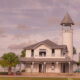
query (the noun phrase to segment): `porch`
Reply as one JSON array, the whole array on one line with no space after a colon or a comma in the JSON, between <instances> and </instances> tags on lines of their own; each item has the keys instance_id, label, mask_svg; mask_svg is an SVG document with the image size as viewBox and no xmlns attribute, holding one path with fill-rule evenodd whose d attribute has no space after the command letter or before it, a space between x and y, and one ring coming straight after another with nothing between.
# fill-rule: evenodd
<instances>
[{"instance_id":1,"label":"porch","mask_svg":"<svg viewBox=\"0 0 80 80\"><path fill-rule=\"evenodd\" d=\"M26 59L21 59L21 62L25 64L25 69L27 73L72 73L73 71L73 65L74 61L70 60L72 59L66 58L63 59L59 58L61 59L57 58L59 59L49 58L45 58L39 59L41 58L37 59L39 58L24 58Z\"/></svg>"},{"instance_id":2,"label":"porch","mask_svg":"<svg viewBox=\"0 0 80 80\"><path fill-rule=\"evenodd\" d=\"M72 65L69 61L68 63L66 62L67 63L55 62L48 62L50 63L46 62L42 62L38 63L33 62L29 63L26 63L26 69L25 67L26 72L31 73L53 73L51 72L56 73L71 73L72 71L72 66L70 65Z\"/></svg>"}]
</instances>

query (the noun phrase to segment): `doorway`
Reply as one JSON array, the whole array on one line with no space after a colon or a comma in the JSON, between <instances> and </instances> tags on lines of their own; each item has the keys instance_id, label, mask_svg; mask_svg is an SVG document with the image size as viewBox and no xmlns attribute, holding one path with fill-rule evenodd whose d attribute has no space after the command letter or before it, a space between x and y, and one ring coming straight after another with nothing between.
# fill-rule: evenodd
<instances>
[{"instance_id":1,"label":"doorway","mask_svg":"<svg viewBox=\"0 0 80 80\"><path fill-rule=\"evenodd\" d=\"M41 73L43 70L42 71L43 65L41 64L39 64L39 72Z\"/></svg>"},{"instance_id":2,"label":"doorway","mask_svg":"<svg viewBox=\"0 0 80 80\"><path fill-rule=\"evenodd\" d=\"M61 64L62 72L62 73L66 73L66 64L64 63Z\"/></svg>"}]
</instances>

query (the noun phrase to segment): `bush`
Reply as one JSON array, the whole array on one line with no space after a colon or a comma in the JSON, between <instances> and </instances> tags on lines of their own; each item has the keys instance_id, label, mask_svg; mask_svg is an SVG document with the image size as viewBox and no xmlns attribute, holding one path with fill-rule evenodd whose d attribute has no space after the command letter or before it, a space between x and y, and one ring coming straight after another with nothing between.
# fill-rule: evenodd
<instances>
[{"instance_id":1,"label":"bush","mask_svg":"<svg viewBox=\"0 0 80 80\"><path fill-rule=\"evenodd\" d=\"M0 75L8 75L8 72L0 72Z\"/></svg>"},{"instance_id":2,"label":"bush","mask_svg":"<svg viewBox=\"0 0 80 80\"><path fill-rule=\"evenodd\" d=\"M23 72L25 72L25 70L20 71Z\"/></svg>"}]
</instances>

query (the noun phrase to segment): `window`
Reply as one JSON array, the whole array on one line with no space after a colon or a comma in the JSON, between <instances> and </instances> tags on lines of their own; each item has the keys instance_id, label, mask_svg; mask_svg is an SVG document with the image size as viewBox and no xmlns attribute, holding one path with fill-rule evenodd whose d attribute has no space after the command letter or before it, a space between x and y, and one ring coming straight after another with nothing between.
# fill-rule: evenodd
<instances>
[{"instance_id":1,"label":"window","mask_svg":"<svg viewBox=\"0 0 80 80\"><path fill-rule=\"evenodd\" d=\"M61 55L62 57L66 56L66 54L64 50L61 50Z\"/></svg>"},{"instance_id":2,"label":"window","mask_svg":"<svg viewBox=\"0 0 80 80\"><path fill-rule=\"evenodd\" d=\"M43 56L42 57L46 56L46 49L40 49L39 54L39 56Z\"/></svg>"},{"instance_id":3,"label":"window","mask_svg":"<svg viewBox=\"0 0 80 80\"><path fill-rule=\"evenodd\" d=\"M54 70L55 64L53 62L51 66L52 70Z\"/></svg>"},{"instance_id":4,"label":"window","mask_svg":"<svg viewBox=\"0 0 80 80\"><path fill-rule=\"evenodd\" d=\"M34 50L32 48L31 53L31 57L35 56L34 55Z\"/></svg>"},{"instance_id":5,"label":"window","mask_svg":"<svg viewBox=\"0 0 80 80\"><path fill-rule=\"evenodd\" d=\"M55 50L53 48L52 50L52 55L56 54L55 53Z\"/></svg>"}]
</instances>

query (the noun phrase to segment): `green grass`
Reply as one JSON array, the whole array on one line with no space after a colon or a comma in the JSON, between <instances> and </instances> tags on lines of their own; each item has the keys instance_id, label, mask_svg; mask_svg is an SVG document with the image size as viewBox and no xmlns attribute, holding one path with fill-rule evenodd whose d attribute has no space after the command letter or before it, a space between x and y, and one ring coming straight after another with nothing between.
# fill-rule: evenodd
<instances>
[{"instance_id":1,"label":"green grass","mask_svg":"<svg viewBox=\"0 0 80 80\"><path fill-rule=\"evenodd\" d=\"M32 78L22 77L0 77L0 80L80 80L80 78L73 78L75 79L67 78L36 78L30 77Z\"/></svg>"},{"instance_id":2,"label":"green grass","mask_svg":"<svg viewBox=\"0 0 80 80\"><path fill-rule=\"evenodd\" d=\"M22 77L0 77L0 80L68 80L65 78L36 78L30 77L32 78Z\"/></svg>"}]
</instances>

